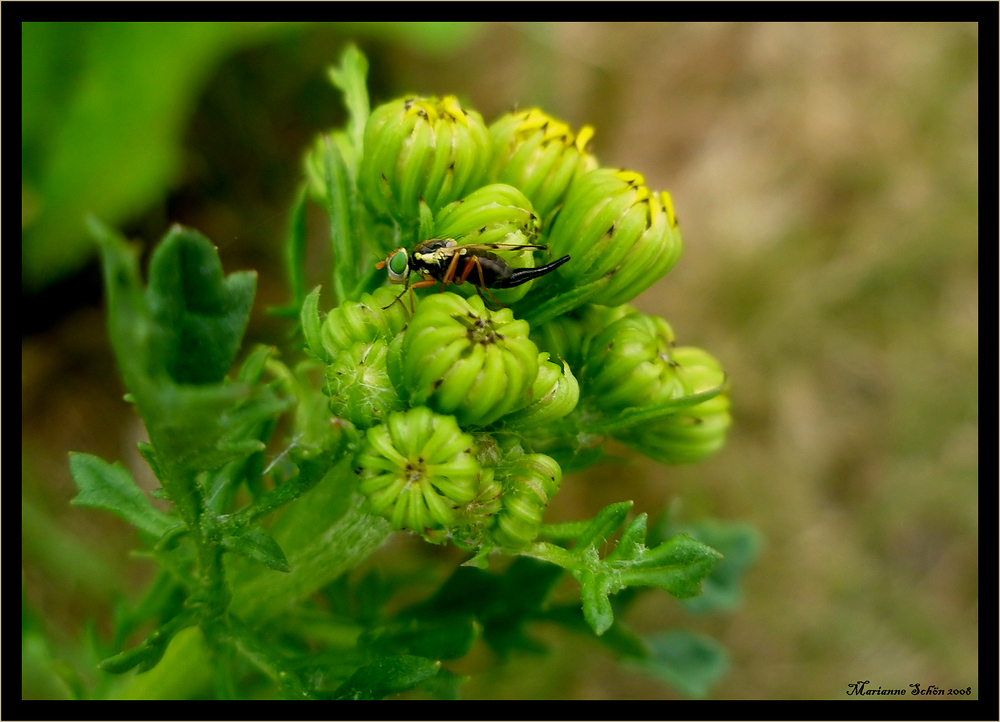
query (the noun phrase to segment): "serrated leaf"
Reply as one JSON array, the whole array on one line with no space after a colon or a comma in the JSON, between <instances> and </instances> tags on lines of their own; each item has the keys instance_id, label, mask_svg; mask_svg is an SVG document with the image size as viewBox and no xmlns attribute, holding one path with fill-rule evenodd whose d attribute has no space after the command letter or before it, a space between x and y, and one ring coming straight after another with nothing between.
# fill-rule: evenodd
<instances>
[{"instance_id":1,"label":"serrated leaf","mask_svg":"<svg viewBox=\"0 0 1000 722\"><path fill-rule=\"evenodd\" d=\"M149 284L146 293L149 309L161 335L160 351L170 377L178 384L205 384L221 381L233 364L248 322L256 285L256 272L236 272L224 277L217 249L210 241L194 230L174 225L154 252L150 262Z\"/></svg>"},{"instance_id":2,"label":"serrated leaf","mask_svg":"<svg viewBox=\"0 0 1000 722\"><path fill-rule=\"evenodd\" d=\"M609 505L600 511L588 525L578 538L575 550L583 550L603 543L624 521L633 504L632 500Z\"/></svg>"},{"instance_id":3,"label":"serrated leaf","mask_svg":"<svg viewBox=\"0 0 1000 722\"><path fill-rule=\"evenodd\" d=\"M612 626L614 619L612 607L609 599L610 587L608 576L585 568L576 575L581 585L581 596L584 618L596 634L600 636Z\"/></svg>"},{"instance_id":4,"label":"serrated leaf","mask_svg":"<svg viewBox=\"0 0 1000 722\"><path fill-rule=\"evenodd\" d=\"M671 630L656 634L646 639L650 649L649 657L637 664L646 672L662 680L689 697L704 698L712 687L725 673L728 666L728 655L724 647L714 639L684 630Z\"/></svg>"},{"instance_id":5,"label":"serrated leaf","mask_svg":"<svg viewBox=\"0 0 1000 722\"><path fill-rule=\"evenodd\" d=\"M581 532L575 547L571 551L546 542L538 542L520 553L566 568L580 584L584 617L596 634L601 635L612 625L614 618L609 595L631 586L654 586L665 590L677 597L693 597L701 591L700 583L722 556L718 552L686 535L677 535L652 549L645 547L646 515L639 515L625 530L617 548L603 560L599 557L597 548L623 521L633 502L621 502L604 508Z\"/></svg>"},{"instance_id":6,"label":"serrated leaf","mask_svg":"<svg viewBox=\"0 0 1000 722\"><path fill-rule=\"evenodd\" d=\"M70 472L80 492L70 503L74 505L101 509L112 513L151 535L158 537L177 524L176 520L155 507L136 484L131 475L120 463L109 464L98 457L84 453L70 452L69 457Z\"/></svg>"},{"instance_id":7,"label":"serrated leaf","mask_svg":"<svg viewBox=\"0 0 1000 722\"><path fill-rule=\"evenodd\" d=\"M359 669L334 692L334 699L368 700L383 699L390 695L405 692L425 682L436 675L441 667L441 662L421 657L406 655L398 655L383 658Z\"/></svg>"},{"instance_id":8,"label":"serrated leaf","mask_svg":"<svg viewBox=\"0 0 1000 722\"><path fill-rule=\"evenodd\" d=\"M291 401L277 399L269 388L238 383L180 384L172 375L198 358L212 358L217 368L195 372L194 378L218 377L224 358L234 358L252 298L252 279L247 276L222 278L218 257L208 240L176 226L155 254L149 293L144 292L139 274L137 250L93 218L88 225L100 248L108 304L109 332L122 376L144 419L155 455L145 454L185 519L193 524L196 517L194 475L204 470L214 470L248 452L252 445L239 443L254 436L255 425L280 413ZM205 350L187 355L187 359L178 363L177 352L218 331L220 342L211 337ZM180 299L163 295L177 293ZM180 376L192 380L186 371Z\"/></svg>"},{"instance_id":9,"label":"serrated leaf","mask_svg":"<svg viewBox=\"0 0 1000 722\"><path fill-rule=\"evenodd\" d=\"M743 576L756 560L761 543L759 533L750 525L728 523L712 520L706 520L677 529L688 532L694 538L716 549L723 554L723 559L702 582L703 594L693 598L682 600L682 604L693 613L706 613L732 610L740 605L743 596L741 586Z\"/></svg>"},{"instance_id":10,"label":"serrated leaf","mask_svg":"<svg viewBox=\"0 0 1000 722\"><path fill-rule=\"evenodd\" d=\"M364 55L352 44L347 46L342 55L340 65L328 69L329 76L334 85L342 91L345 105L348 111L347 131L356 155L360 159L363 149L364 130L370 113L370 104L367 85L368 62Z\"/></svg>"},{"instance_id":11,"label":"serrated leaf","mask_svg":"<svg viewBox=\"0 0 1000 722\"><path fill-rule=\"evenodd\" d=\"M281 548L269 533L260 526L251 528L243 535L226 537L223 541L224 546L232 551L255 560L274 570L287 573L291 571L287 558Z\"/></svg>"},{"instance_id":12,"label":"serrated leaf","mask_svg":"<svg viewBox=\"0 0 1000 722\"><path fill-rule=\"evenodd\" d=\"M620 658L634 658L643 659L649 655L648 646L644 640L629 627L617 618L612 625L599 637L599 641L610 649ZM578 605L564 605L546 610L539 617L560 624L574 631L590 635L594 631L584 617L582 608Z\"/></svg>"},{"instance_id":13,"label":"serrated leaf","mask_svg":"<svg viewBox=\"0 0 1000 722\"><path fill-rule=\"evenodd\" d=\"M679 598L692 597L701 592L701 581L722 558L722 554L685 534L680 534L672 537L654 549L647 549L628 568L621 571L621 581L626 586L652 586L660 588Z\"/></svg>"}]
</instances>

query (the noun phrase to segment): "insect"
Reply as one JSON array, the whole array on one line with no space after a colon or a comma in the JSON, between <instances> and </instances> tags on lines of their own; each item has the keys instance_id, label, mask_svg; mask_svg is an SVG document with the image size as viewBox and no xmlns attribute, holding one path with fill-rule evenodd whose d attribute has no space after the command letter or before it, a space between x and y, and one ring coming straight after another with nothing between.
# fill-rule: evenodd
<instances>
[{"instance_id":1,"label":"insect","mask_svg":"<svg viewBox=\"0 0 1000 722\"><path fill-rule=\"evenodd\" d=\"M403 291L390 306L397 302L407 291L411 292L410 304L413 310L412 289L431 286L440 282L442 292L449 283L460 284L466 282L472 283L481 297L484 291L500 307L504 306L488 290L512 288L549 273L571 259L568 255L541 267L531 268L513 268L493 251L545 250L548 246L532 244L521 245L496 243L459 245L454 239L428 239L416 245L411 256L404 247L391 252L385 260L376 264L376 268L387 267L390 282L394 284L406 284ZM412 284L408 281L413 270L419 273L423 278Z\"/></svg>"}]
</instances>

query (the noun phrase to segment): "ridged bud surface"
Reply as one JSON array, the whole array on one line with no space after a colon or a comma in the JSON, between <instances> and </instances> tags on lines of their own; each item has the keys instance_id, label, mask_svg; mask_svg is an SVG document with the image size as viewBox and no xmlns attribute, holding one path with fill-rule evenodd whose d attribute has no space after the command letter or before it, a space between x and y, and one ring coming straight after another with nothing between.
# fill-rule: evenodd
<instances>
[{"instance_id":1,"label":"ridged bud surface","mask_svg":"<svg viewBox=\"0 0 1000 722\"><path fill-rule=\"evenodd\" d=\"M493 518L493 524L490 533L495 543L502 547L514 550L523 548L535 540L538 535L547 504L559 489L562 477L561 467L554 459L542 454L530 454L523 457L497 472L502 489L500 510Z\"/></svg>"},{"instance_id":2,"label":"ridged bud surface","mask_svg":"<svg viewBox=\"0 0 1000 722\"><path fill-rule=\"evenodd\" d=\"M454 96L446 96L442 99L413 97L397 100L378 107L370 115L364 134L364 153L360 164L358 185L363 199L376 216L390 217L406 226L419 220L419 200L423 200L434 213L449 203L461 198L482 184L490 154L489 134L480 115L474 111L463 109Z\"/></svg>"},{"instance_id":3,"label":"ridged bud surface","mask_svg":"<svg viewBox=\"0 0 1000 722\"><path fill-rule=\"evenodd\" d=\"M364 429L385 419L389 413L402 409L402 403L394 387L390 382L386 367L387 344L384 339L378 338L369 343L359 342L338 353L331 364L327 366L325 392L330 398L330 409L336 415L352 422L356 427Z\"/></svg>"},{"instance_id":4,"label":"ridged bud surface","mask_svg":"<svg viewBox=\"0 0 1000 722\"><path fill-rule=\"evenodd\" d=\"M632 312L613 322L604 330L589 338L587 345L586 362L582 375L585 395L605 412L655 404L685 395L683 383L678 377L671 359L671 348L674 338L673 330L664 319Z\"/></svg>"},{"instance_id":5,"label":"ridged bud surface","mask_svg":"<svg viewBox=\"0 0 1000 722\"><path fill-rule=\"evenodd\" d=\"M558 269L559 276L573 285L584 285L608 277L608 283L590 302L612 307L632 299L661 277L676 263L681 251L681 239L669 194L665 192L655 195L645 186L643 177L637 173L600 168L577 178L572 185L565 202L554 222L547 242L554 256L569 254L574 260Z\"/></svg>"},{"instance_id":6,"label":"ridged bud surface","mask_svg":"<svg viewBox=\"0 0 1000 722\"><path fill-rule=\"evenodd\" d=\"M559 419L573 411L579 399L579 385L568 364L564 362L558 364L550 361L548 352L540 352L538 358L538 375L530 393L531 400L527 406L503 418L507 425L522 428L535 428Z\"/></svg>"},{"instance_id":7,"label":"ridged bud surface","mask_svg":"<svg viewBox=\"0 0 1000 722\"><path fill-rule=\"evenodd\" d=\"M712 399L684 409L680 412L656 423L632 429L618 437L625 443L661 463L685 463L699 461L718 451L724 444L731 421L729 393L725 391ZM702 349L691 347L679 347L673 350L672 357L677 366L677 376L682 381L686 395L698 393L719 387L726 378L716 359Z\"/></svg>"},{"instance_id":8,"label":"ridged bud surface","mask_svg":"<svg viewBox=\"0 0 1000 722\"><path fill-rule=\"evenodd\" d=\"M429 406L440 413L454 414L462 426L489 424L511 411L524 406L538 373L538 349L528 338L528 323L514 319L510 309L487 310L479 297L464 298L452 293L437 293L423 299L398 344L398 371L390 367L390 376L395 376L408 394L411 404Z\"/></svg>"},{"instance_id":9,"label":"ridged bud surface","mask_svg":"<svg viewBox=\"0 0 1000 722\"><path fill-rule=\"evenodd\" d=\"M411 530L436 544L447 538L447 528L460 522L462 518L461 508L474 500L478 496L482 470L472 454L473 438L461 430L453 417L436 414L426 407L418 407L407 411L390 414L385 423L368 429L365 446L357 458L357 465L360 476L359 492L368 498L372 512L388 519L395 530Z\"/></svg>"},{"instance_id":10,"label":"ridged bud surface","mask_svg":"<svg viewBox=\"0 0 1000 722\"><path fill-rule=\"evenodd\" d=\"M488 178L518 187L531 201L539 215L544 219L562 203L571 184L576 177L597 167L597 161L585 150L594 130L587 125L574 135L568 125L551 117L537 108L505 115L492 124L489 129L493 150Z\"/></svg>"},{"instance_id":11,"label":"ridged bud surface","mask_svg":"<svg viewBox=\"0 0 1000 722\"><path fill-rule=\"evenodd\" d=\"M332 359L342 351L350 348L357 343L368 343L378 338L390 340L404 327L409 317L408 305L404 303L394 303L400 291L386 287L375 290L372 294L363 294L358 302L349 301L330 311L325 319L321 328L321 338L325 350Z\"/></svg>"}]
</instances>

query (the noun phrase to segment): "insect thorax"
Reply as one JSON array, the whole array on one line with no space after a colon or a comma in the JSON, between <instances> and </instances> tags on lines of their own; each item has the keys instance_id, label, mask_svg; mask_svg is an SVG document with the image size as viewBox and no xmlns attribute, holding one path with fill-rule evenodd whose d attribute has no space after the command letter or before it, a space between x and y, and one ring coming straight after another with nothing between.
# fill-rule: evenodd
<instances>
[{"instance_id":1,"label":"insect thorax","mask_svg":"<svg viewBox=\"0 0 1000 722\"><path fill-rule=\"evenodd\" d=\"M425 251L415 250L413 256L415 262L415 266L432 267L446 267L451 261L456 252L460 255L465 255L461 250L455 251L456 242L452 240L425 242L430 250Z\"/></svg>"}]
</instances>

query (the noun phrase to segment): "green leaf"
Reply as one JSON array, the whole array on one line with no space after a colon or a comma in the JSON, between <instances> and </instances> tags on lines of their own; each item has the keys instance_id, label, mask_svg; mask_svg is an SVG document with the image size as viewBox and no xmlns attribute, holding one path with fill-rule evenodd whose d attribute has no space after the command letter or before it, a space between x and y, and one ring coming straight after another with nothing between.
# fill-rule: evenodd
<instances>
[{"instance_id":1,"label":"green leaf","mask_svg":"<svg viewBox=\"0 0 1000 722\"><path fill-rule=\"evenodd\" d=\"M255 384L260 382L268 359L276 350L273 346L261 345L257 345L251 353L243 362L237 375L239 381L244 383Z\"/></svg>"},{"instance_id":2,"label":"green leaf","mask_svg":"<svg viewBox=\"0 0 1000 722\"><path fill-rule=\"evenodd\" d=\"M680 534L672 537L662 544L652 549L647 549L641 554L621 572L621 580L624 586L652 586L660 588L679 598L692 597L701 592L701 581L721 559L722 554L685 534Z\"/></svg>"},{"instance_id":3,"label":"green leaf","mask_svg":"<svg viewBox=\"0 0 1000 722\"><path fill-rule=\"evenodd\" d=\"M355 186L350 177L348 169L338 143L331 136L323 136L325 145L324 166L329 204L328 211L330 221L331 241L335 265L333 279L333 284L337 302L341 304L350 299L348 294L358 285L356 246L353 211L356 204L352 197L355 192Z\"/></svg>"},{"instance_id":4,"label":"green leaf","mask_svg":"<svg viewBox=\"0 0 1000 722\"><path fill-rule=\"evenodd\" d=\"M231 609L242 618L258 620L280 613L293 601L307 597L355 567L389 536L390 528L387 520L363 512L361 497L353 493L355 477L348 457L328 472L319 483L276 520L271 532L287 556L291 572L286 574L251 566L234 570L232 576L233 598Z\"/></svg>"},{"instance_id":5,"label":"green leaf","mask_svg":"<svg viewBox=\"0 0 1000 722\"><path fill-rule=\"evenodd\" d=\"M725 673L728 667L728 654L721 644L709 637L678 629L659 633L645 639L650 649L650 656L637 663L644 672L662 680L689 697L704 698L710 689Z\"/></svg>"},{"instance_id":6,"label":"green leaf","mask_svg":"<svg viewBox=\"0 0 1000 722\"><path fill-rule=\"evenodd\" d=\"M272 315L285 318L293 318L298 314L305 297L307 237L307 217L308 183L303 183L298 192L291 213L285 247L286 271L289 285L292 292L292 300L287 306L268 309Z\"/></svg>"},{"instance_id":7,"label":"green leaf","mask_svg":"<svg viewBox=\"0 0 1000 722\"><path fill-rule=\"evenodd\" d=\"M682 600L683 607L696 614L730 611L738 607L742 601L742 578L757 559L761 543L760 534L750 525L725 522L709 519L681 526L665 527L663 533L685 532L694 538L718 550L723 556L722 560L703 581L703 593L697 597Z\"/></svg>"},{"instance_id":8,"label":"green leaf","mask_svg":"<svg viewBox=\"0 0 1000 722\"><path fill-rule=\"evenodd\" d=\"M609 596L612 591L610 576L598 570L584 568L573 574L581 584L581 596L584 618L597 635L601 635L611 627L614 621L614 616Z\"/></svg>"},{"instance_id":9,"label":"green leaf","mask_svg":"<svg viewBox=\"0 0 1000 722\"><path fill-rule=\"evenodd\" d=\"M28 199L22 239L22 276L26 287L40 287L81 266L93 251L80 220L90 211L117 223L124 222L161 198L182 169L183 129L212 67L235 48L298 29L291 23L180 22L176 23L40 23L22 24L22 133L22 197Z\"/></svg>"},{"instance_id":10,"label":"green leaf","mask_svg":"<svg viewBox=\"0 0 1000 722\"><path fill-rule=\"evenodd\" d=\"M436 699L443 700L455 700L459 699L458 688L469 678L456 674L445 668L441 668L437 674L419 685L420 689L426 692Z\"/></svg>"},{"instance_id":11,"label":"green leaf","mask_svg":"<svg viewBox=\"0 0 1000 722\"><path fill-rule=\"evenodd\" d=\"M609 648L620 658L633 658L642 659L648 656L649 652L648 645L641 637L617 618L606 632L597 638L601 644ZM582 608L578 605L560 605L543 611L540 618L558 623L574 631L594 637L593 628L585 619Z\"/></svg>"},{"instance_id":12,"label":"green leaf","mask_svg":"<svg viewBox=\"0 0 1000 722\"><path fill-rule=\"evenodd\" d=\"M412 619L396 623L382 630L368 645L382 654L411 654L436 659L456 659L466 656L482 631L482 626L472 617L450 618L444 621L427 621Z\"/></svg>"},{"instance_id":13,"label":"green leaf","mask_svg":"<svg viewBox=\"0 0 1000 722\"><path fill-rule=\"evenodd\" d=\"M330 67L328 73L332 83L342 91L345 105L348 111L347 132L358 159L362 156L364 131L370 112L370 105L367 84L368 63L366 57L351 43L343 52L339 67Z\"/></svg>"},{"instance_id":14,"label":"green leaf","mask_svg":"<svg viewBox=\"0 0 1000 722\"><path fill-rule=\"evenodd\" d=\"M254 283L252 274L234 274L224 280L216 251L202 236L175 226L155 253L151 266L149 293L143 290L138 268L137 251L111 230L91 218L89 226L100 247L108 302L109 332L123 379L143 418L150 437L154 470L189 526L197 523L199 493L193 478L204 470L214 470L264 448L258 437L261 423L278 416L292 402L277 398L269 387L242 383L191 383L196 380L219 379L236 354L249 311ZM195 359L200 359L204 368L196 369Z\"/></svg>"},{"instance_id":15,"label":"green leaf","mask_svg":"<svg viewBox=\"0 0 1000 722\"><path fill-rule=\"evenodd\" d=\"M322 344L321 329L322 324L318 309L321 286L318 286L306 296L301 306L300 319L306 343L306 350L313 355L327 363L331 364L332 360Z\"/></svg>"},{"instance_id":16,"label":"green leaf","mask_svg":"<svg viewBox=\"0 0 1000 722\"><path fill-rule=\"evenodd\" d=\"M404 692L420 685L436 675L442 666L440 662L421 657L407 655L388 656L359 669L334 692L334 699L370 700L382 699L390 695Z\"/></svg>"},{"instance_id":17,"label":"green leaf","mask_svg":"<svg viewBox=\"0 0 1000 722\"><path fill-rule=\"evenodd\" d=\"M181 630L193 624L193 620L189 615L183 614L175 617L149 634L141 644L129 650L103 660L98 666L104 671L115 674L120 674L135 668L140 672L144 672L154 668L163 656L175 634Z\"/></svg>"},{"instance_id":18,"label":"green leaf","mask_svg":"<svg viewBox=\"0 0 1000 722\"><path fill-rule=\"evenodd\" d=\"M217 249L202 235L193 230L174 225L154 252L151 261L147 296L150 312L162 336L160 350L170 377L178 384L206 384L221 381L233 364L248 322L256 285L256 273L251 271L237 272L224 277Z\"/></svg>"},{"instance_id":19,"label":"green leaf","mask_svg":"<svg viewBox=\"0 0 1000 722\"><path fill-rule=\"evenodd\" d=\"M600 511L590 522L577 539L577 549L583 550L603 543L624 521L633 504L632 500L609 505Z\"/></svg>"},{"instance_id":20,"label":"green leaf","mask_svg":"<svg viewBox=\"0 0 1000 722\"><path fill-rule=\"evenodd\" d=\"M136 484L131 475L120 463L109 464L98 457L84 453L70 452L69 457L70 471L80 493L70 502L74 505L102 509L112 513L151 535L159 537L178 523L176 519L169 516L155 507Z\"/></svg>"},{"instance_id":21,"label":"green leaf","mask_svg":"<svg viewBox=\"0 0 1000 722\"><path fill-rule=\"evenodd\" d=\"M613 610L609 597L627 587L644 586L658 587L678 597L692 597L701 591L700 583L722 557L718 552L684 534L676 535L653 549L645 547L646 515L641 515L628 525L616 549L604 559L599 558L597 549L624 520L632 502L623 502L607 506L585 526L555 528L558 534L574 529L580 529L576 546L570 550L545 542L537 542L520 554L550 562L568 570L580 584L584 617L596 634L601 635L610 628L614 621Z\"/></svg>"},{"instance_id":22,"label":"green leaf","mask_svg":"<svg viewBox=\"0 0 1000 722\"><path fill-rule=\"evenodd\" d=\"M426 620L441 619L465 624L468 617L474 617L482 627L482 637L500 656L505 656L515 649L537 651L542 647L527 636L524 630L526 624L533 619L541 617L546 601L555 585L564 575L559 567L522 557L515 560L501 576L471 567L459 567L445 583L430 599L401 613L401 617L413 617Z\"/></svg>"},{"instance_id":23,"label":"green leaf","mask_svg":"<svg viewBox=\"0 0 1000 722\"><path fill-rule=\"evenodd\" d=\"M238 536L231 536L224 538L223 543L227 549L260 562L269 568L284 573L289 573L291 569L282 549L269 533L261 527L257 526L251 528L243 534Z\"/></svg>"}]
</instances>

